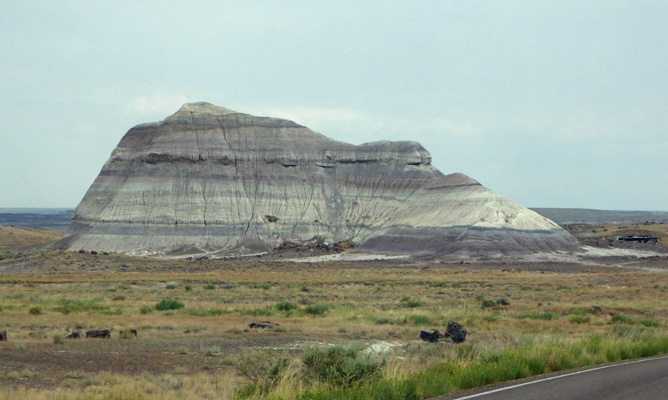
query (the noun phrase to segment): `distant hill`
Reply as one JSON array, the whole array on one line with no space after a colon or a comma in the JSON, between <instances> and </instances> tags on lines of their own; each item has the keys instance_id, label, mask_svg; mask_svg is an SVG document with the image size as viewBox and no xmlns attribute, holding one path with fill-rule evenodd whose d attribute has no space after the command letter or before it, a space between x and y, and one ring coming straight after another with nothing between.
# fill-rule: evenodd
<instances>
[{"instance_id":1,"label":"distant hill","mask_svg":"<svg viewBox=\"0 0 668 400\"><path fill-rule=\"evenodd\" d=\"M73 209L51 208L0 208L0 226L37 227L41 227L55 230L64 231L68 229L71 219L73 213Z\"/></svg>"},{"instance_id":2,"label":"distant hill","mask_svg":"<svg viewBox=\"0 0 668 400\"><path fill-rule=\"evenodd\" d=\"M44 228L20 227L16 227L0 226L0 249L20 248L30 246L40 245L53 242L61 238L64 234L63 232Z\"/></svg>"},{"instance_id":3,"label":"distant hill","mask_svg":"<svg viewBox=\"0 0 668 400\"><path fill-rule=\"evenodd\" d=\"M632 211L615 211L603 210L581 209L555 208L530 208L534 211L545 217L550 219L559 224L569 224L586 223L590 224L611 223L643 223L647 222L660 223L668 223L668 212Z\"/></svg>"}]
</instances>

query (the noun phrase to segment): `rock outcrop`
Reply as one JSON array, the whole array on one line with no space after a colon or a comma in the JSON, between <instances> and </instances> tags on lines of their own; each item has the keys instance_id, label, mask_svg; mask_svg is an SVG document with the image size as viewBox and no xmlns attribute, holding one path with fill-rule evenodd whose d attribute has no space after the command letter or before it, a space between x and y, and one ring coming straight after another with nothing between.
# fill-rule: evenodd
<instances>
[{"instance_id":1,"label":"rock outcrop","mask_svg":"<svg viewBox=\"0 0 668 400\"><path fill-rule=\"evenodd\" d=\"M354 145L333 140L288 120L253 116L205 103L187 104L162 122L137 125L124 136L77 208L64 243L71 249L101 250L139 254L181 255L208 252L223 254L246 254L268 251L286 242L301 244L350 241L359 245L354 251L378 254L492 256L575 249L578 243L555 223L485 188L476 181L461 174L444 175L431 164L431 156L419 143L384 141Z\"/></svg>"}]
</instances>

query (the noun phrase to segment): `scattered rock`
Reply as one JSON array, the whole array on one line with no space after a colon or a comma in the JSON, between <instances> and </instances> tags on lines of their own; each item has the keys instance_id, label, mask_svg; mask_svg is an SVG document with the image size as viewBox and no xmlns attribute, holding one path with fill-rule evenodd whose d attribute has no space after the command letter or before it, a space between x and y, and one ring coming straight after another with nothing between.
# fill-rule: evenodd
<instances>
[{"instance_id":1,"label":"scattered rock","mask_svg":"<svg viewBox=\"0 0 668 400\"><path fill-rule=\"evenodd\" d=\"M428 329L430 330L421 330L420 334L420 338L424 341L431 342L433 343L438 341L443 335L437 330L433 329Z\"/></svg>"},{"instance_id":2,"label":"scattered rock","mask_svg":"<svg viewBox=\"0 0 668 400\"><path fill-rule=\"evenodd\" d=\"M86 332L86 338L95 338L110 339L111 335L110 330L106 329L102 330L91 330Z\"/></svg>"},{"instance_id":3,"label":"scattered rock","mask_svg":"<svg viewBox=\"0 0 668 400\"><path fill-rule=\"evenodd\" d=\"M259 322L254 322L250 324L249 323L249 328L254 329L262 328L263 329L270 328L274 328L281 324L276 323L273 323L269 321L263 321Z\"/></svg>"},{"instance_id":4,"label":"scattered rock","mask_svg":"<svg viewBox=\"0 0 668 400\"><path fill-rule=\"evenodd\" d=\"M67 339L73 340L75 339L79 339L83 337L82 333L79 331L74 331L64 337Z\"/></svg>"},{"instance_id":5,"label":"scattered rock","mask_svg":"<svg viewBox=\"0 0 668 400\"><path fill-rule=\"evenodd\" d=\"M454 321L449 321L448 325L445 332L444 337L449 338L455 343L460 343L464 342L466 338L467 332L462 325Z\"/></svg>"}]
</instances>

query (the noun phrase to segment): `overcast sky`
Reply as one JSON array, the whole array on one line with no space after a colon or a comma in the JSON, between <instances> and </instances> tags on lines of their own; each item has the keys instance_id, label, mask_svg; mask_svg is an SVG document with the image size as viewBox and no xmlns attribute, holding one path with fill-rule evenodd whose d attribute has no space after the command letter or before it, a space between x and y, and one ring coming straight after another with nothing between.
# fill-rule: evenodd
<instances>
[{"instance_id":1,"label":"overcast sky","mask_svg":"<svg viewBox=\"0 0 668 400\"><path fill-rule=\"evenodd\" d=\"M444 173L461 172L525 206L668 211L668 1L282 1L0 1L0 207L76 207L124 133L136 124L162 120L188 102L205 101L246 113L288 118L330 137L358 144L382 139L419 141L432 155L434 165Z\"/></svg>"}]
</instances>

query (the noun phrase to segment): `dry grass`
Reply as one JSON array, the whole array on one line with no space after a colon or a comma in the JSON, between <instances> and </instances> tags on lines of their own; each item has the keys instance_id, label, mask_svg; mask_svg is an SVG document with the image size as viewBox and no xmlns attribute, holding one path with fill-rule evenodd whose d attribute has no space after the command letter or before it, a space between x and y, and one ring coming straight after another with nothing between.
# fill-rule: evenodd
<instances>
[{"instance_id":1,"label":"dry grass","mask_svg":"<svg viewBox=\"0 0 668 400\"><path fill-rule=\"evenodd\" d=\"M32 246L50 243L60 239L64 234L64 232L43 228L14 227L10 226L0 226L0 249Z\"/></svg>"},{"instance_id":2,"label":"dry grass","mask_svg":"<svg viewBox=\"0 0 668 400\"><path fill-rule=\"evenodd\" d=\"M261 372L265 361L285 357L292 360L270 392L284 398L292 398L306 387L319 388L301 381L299 355L308 343L327 342L389 343L399 345L384 355L383 376L387 379L404 379L448 359L464 363L492 351L513 348L550 348L551 343L576 343L598 334L607 337L622 329L651 331L653 335L668 335L667 273L558 264L414 264L385 262L301 264L260 259L203 262L147 259L59 252L25 254L1 265L16 271L16 265L31 265L30 272L6 272L0 275L0 330L8 329L10 343L0 343L4 358L0 370L0 399L24 397L40 398L231 398L235 390L252 380L239 366L256 365ZM465 345L421 343L418 338L420 328L444 329L450 319L462 323L469 332ZM112 340L86 340L55 343L54 336L94 328L112 328ZM154 306L163 299L174 299L186 305L180 309L159 312ZM248 330L249 322L267 320L281 324L275 330ZM138 339L119 339L118 330L131 327L139 329ZM261 351L261 357L250 356L248 348ZM41 307L42 314L30 314L31 307ZM483 307L483 300L494 300L494 306ZM276 306L282 302L291 302L298 307ZM50 272L61 263L63 272ZM82 272L81 265L91 265L88 272ZM81 365L94 366L82 373Z\"/></svg>"},{"instance_id":3,"label":"dry grass","mask_svg":"<svg viewBox=\"0 0 668 400\"><path fill-rule=\"evenodd\" d=\"M668 246L668 224L657 224L653 223L639 224L624 223L624 224L578 224L569 225L569 232L577 237L593 237L597 238L629 236L656 236L662 246Z\"/></svg>"}]
</instances>

